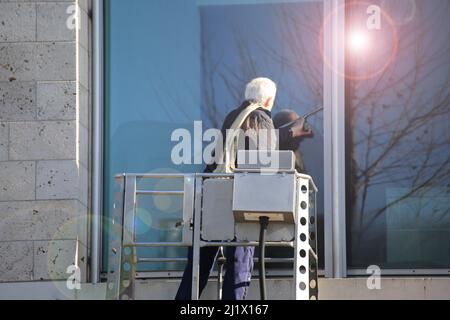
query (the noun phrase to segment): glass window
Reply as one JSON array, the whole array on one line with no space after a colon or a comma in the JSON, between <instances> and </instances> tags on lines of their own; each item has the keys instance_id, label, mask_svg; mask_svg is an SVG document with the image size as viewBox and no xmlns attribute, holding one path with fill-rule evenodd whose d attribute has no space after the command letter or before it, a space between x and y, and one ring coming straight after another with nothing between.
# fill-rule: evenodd
<instances>
[{"instance_id":1,"label":"glass window","mask_svg":"<svg viewBox=\"0 0 450 320\"><path fill-rule=\"evenodd\" d=\"M123 172L202 172L203 165L175 166L171 160L171 133L178 128L185 128L193 132L194 121L202 121L204 130L214 127L219 129L227 113L242 104L246 82L259 75L271 78L278 84L279 89L274 113L289 108L302 115L321 105L323 100L323 65L320 52L320 30L323 17L322 1L232 0L108 0L106 12L106 80L107 84L106 105L105 196L106 220L110 215L114 175ZM181 204L164 198L157 201L150 199L138 199L139 205L145 208L152 217L138 222L139 241L180 241L181 234L174 226L181 216ZM323 221L323 114L309 120L316 137L302 143L301 148L307 173L312 175L321 192L318 196L319 227ZM166 257L183 256L185 251L177 249L146 249L139 253L148 257ZM179 270L184 266L177 264L161 264L157 266L140 265L140 270ZM107 234L105 234L104 247L107 253ZM322 245L323 233L319 233L319 241ZM166 189L177 186L159 186Z\"/></svg>"},{"instance_id":2,"label":"glass window","mask_svg":"<svg viewBox=\"0 0 450 320\"><path fill-rule=\"evenodd\" d=\"M446 0L388 1L372 1L370 9L367 4L348 3L347 40L347 149L348 239L347 258L349 268L365 268L373 264L388 269L411 269L448 268L450 264L450 134L448 127L450 120L450 2ZM377 20L378 7L381 18Z\"/></svg>"}]
</instances>

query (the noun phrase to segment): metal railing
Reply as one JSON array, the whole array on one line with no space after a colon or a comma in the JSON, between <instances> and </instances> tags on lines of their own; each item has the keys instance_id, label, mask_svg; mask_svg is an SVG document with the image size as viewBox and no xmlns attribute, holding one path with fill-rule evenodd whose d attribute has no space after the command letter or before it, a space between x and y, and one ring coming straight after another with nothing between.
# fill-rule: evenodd
<instances>
[{"instance_id":1,"label":"metal railing","mask_svg":"<svg viewBox=\"0 0 450 320\"><path fill-rule=\"evenodd\" d=\"M203 181L210 178L223 179L233 179L234 174L216 174L125 174L114 177L118 189L114 198L112 222L110 230L110 248L108 258L107 289L107 299L125 300L134 299L134 289L137 271L136 266L141 263L178 263L187 262L187 257L140 257L137 252L137 248L182 248L193 247L193 275L192 296L195 301L199 298L199 257L201 247L259 246L258 242L203 241L201 235L201 228ZM295 253L294 258L265 258L266 263L293 263L295 288L293 294L296 299L314 299L318 298L317 279L317 228L316 223L315 196L317 189L310 177L297 174L299 190L297 201L311 203L314 208L298 209L295 231L296 240L284 242L266 242L267 247L293 247ZM183 198L183 218L181 224L183 231L183 239L179 242L139 242L136 238L136 220L137 196L174 196ZM137 185L137 180L167 180L177 179L183 182L183 190L140 190ZM218 284L218 297L220 300L223 259L219 265ZM307 240L303 239L305 232L309 236ZM315 199L310 201L311 194ZM305 249L309 254L304 255Z\"/></svg>"}]
</instances>

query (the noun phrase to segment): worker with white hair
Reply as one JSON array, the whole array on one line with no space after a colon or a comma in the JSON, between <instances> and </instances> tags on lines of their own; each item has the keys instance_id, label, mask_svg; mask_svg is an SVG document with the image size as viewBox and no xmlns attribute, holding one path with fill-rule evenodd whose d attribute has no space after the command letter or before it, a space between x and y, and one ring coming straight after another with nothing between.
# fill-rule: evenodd
<instances>
[{"instance_id":1,"label":"worker with white hair","mask_svg":"<svg viewBox=\"0 0 450 320\"><path fill-rule=\"evenodd\" d=\"M262 129L269 130L275 130L271 113L277 93L277 86L273 81L267 78L258 78L253 80L247 85L245 93L245 100L242 105L228 114L221 129L224 140L224 159L223 163L208 165L205 172L230 172L230 167L234 166L235 154L230 157L231 149L237 147L232 143L233 139L228 138L226 134L237 129L245 131L251 130L257 132ZM225 252L226 260L226 272L223 287L223 300L241 300L245 299L251 280L253 265L254 247L227 247ZM210 272L214 264L219 248L215 247L205 247L200 250L200 261L199 288L201 293L206 286ZM192 257L193 253L191 248L188 254L188 263L184 273L182 281L175 300L191 300L192 272ZM285 140L302 133L303 128L295 130L291 127L280 130L280 139ZM270 146L256 146L261 150L273 148L273 142Z\"/></svg>"}]
</instances>

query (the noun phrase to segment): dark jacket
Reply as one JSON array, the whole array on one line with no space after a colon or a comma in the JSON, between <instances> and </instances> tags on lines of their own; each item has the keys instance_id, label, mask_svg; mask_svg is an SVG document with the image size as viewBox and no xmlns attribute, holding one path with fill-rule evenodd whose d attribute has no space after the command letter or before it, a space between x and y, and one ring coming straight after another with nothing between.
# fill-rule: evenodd
<instances>
[{"instance_id":1,"label":"dark jacket","mask_svg":"<svg viewBox=\"0 0 450 320\"><path fill-rule=\"evenodd\" d=\"M264 108L259 108L251 113L247 118L241 128L245 131L251 129L253 129L256 133L262 129L271 130L275 129L272 119L272 113L268 110ZM222 128L223 145L225 146L226 138L226 133L228 129L230 129L233 123L242 111L244 111L253 101L244 101L240 107L230 112L225 118ZM279 138L281 142L289 139L290 132L286 129L280 129ZM211 164L206 167L205 172L208 173L214 172L218 166L215 164ZM249 143L246 138L246 150L250 149L249 148Z\"/></svg>"}]
</instances>

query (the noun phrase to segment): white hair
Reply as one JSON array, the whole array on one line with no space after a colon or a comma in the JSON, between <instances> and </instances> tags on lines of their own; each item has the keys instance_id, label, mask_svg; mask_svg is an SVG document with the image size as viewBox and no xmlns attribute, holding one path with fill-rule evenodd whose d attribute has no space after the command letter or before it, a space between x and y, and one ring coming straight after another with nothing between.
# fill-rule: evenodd
<instances>
[{"instance_id":1,"label":"white hair","mask_svg":"<svg viewBox=\"0 0 450 320\"><path fill-rule=\"evenodd\" d=\"M271 108L273 105L276 96L277 88L275 83L271 80L267 78L256 78L249 83L246 88L245 97L246 100L253 100L264 105L270 97L271 99L271 105L267 107Z\"/></svg>"}]
</instances>

